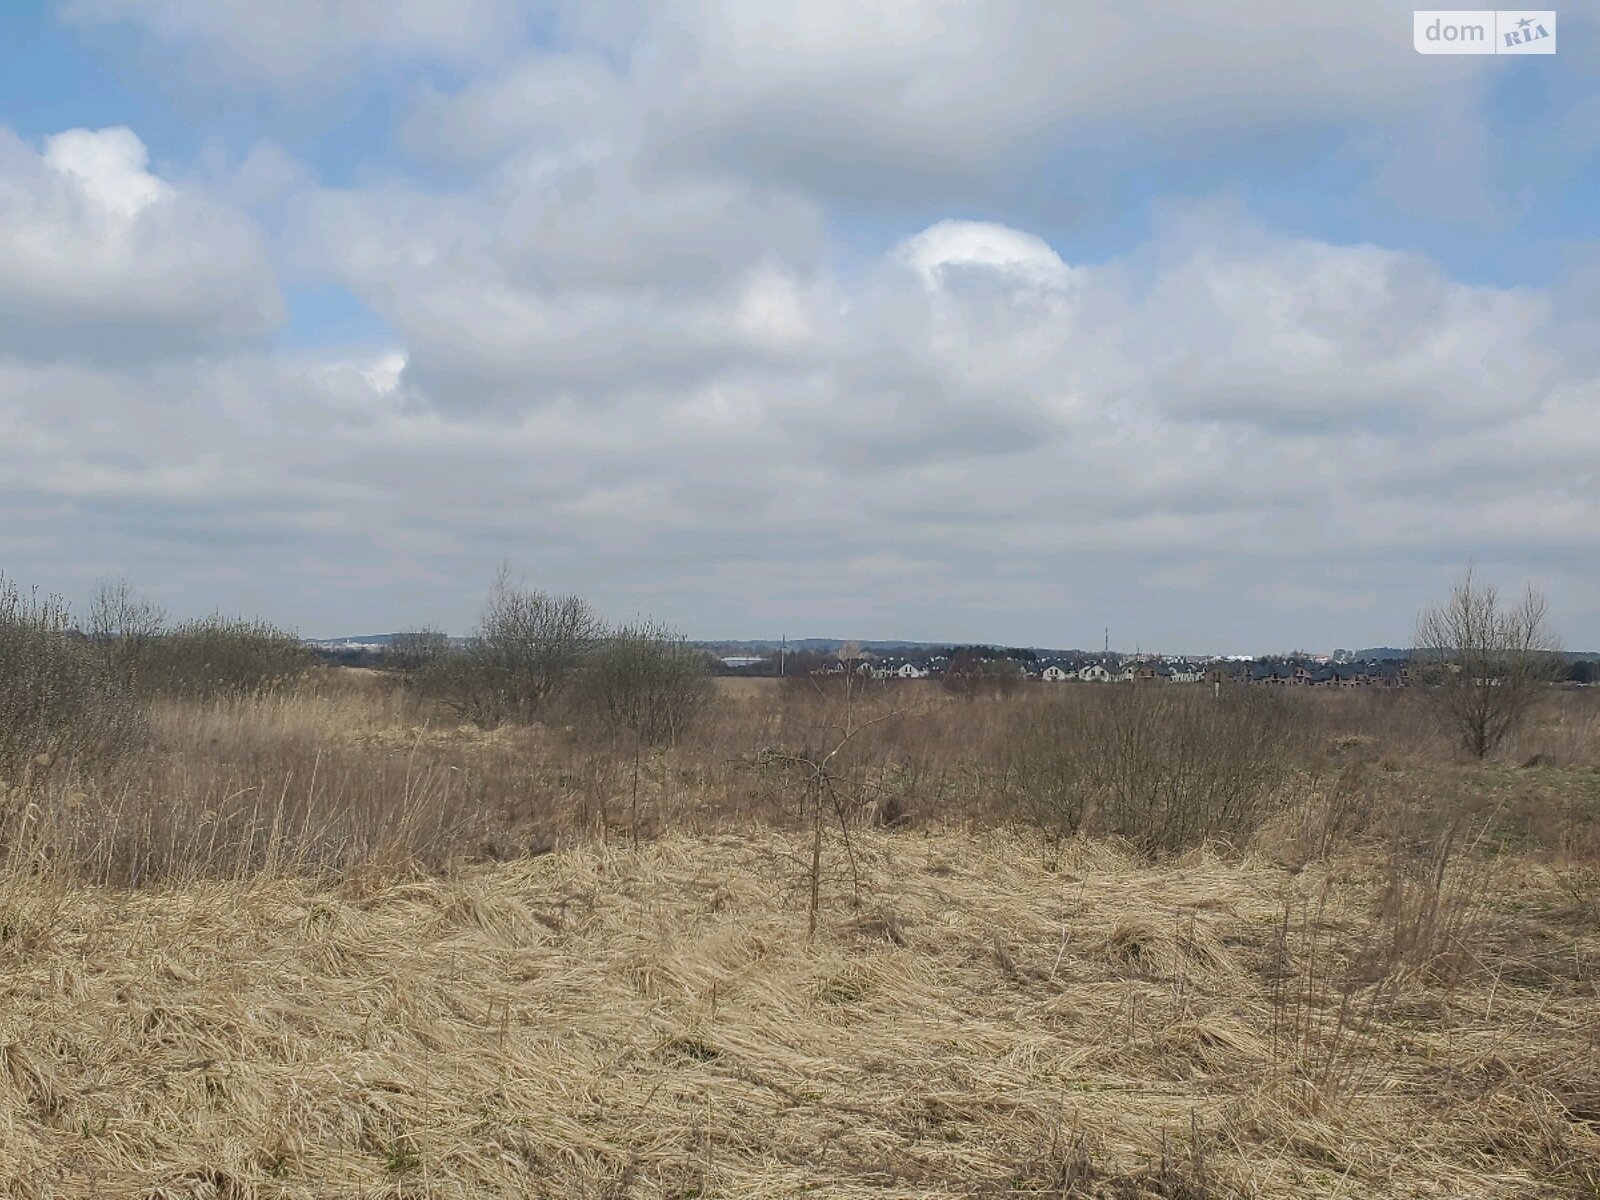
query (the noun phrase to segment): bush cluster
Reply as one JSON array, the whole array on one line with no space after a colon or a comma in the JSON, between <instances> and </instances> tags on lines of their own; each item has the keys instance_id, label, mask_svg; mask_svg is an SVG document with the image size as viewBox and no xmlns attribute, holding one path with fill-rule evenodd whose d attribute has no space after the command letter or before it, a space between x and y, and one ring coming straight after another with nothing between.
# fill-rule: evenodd
<instances>
[{"instance_id":1,"label":"bush cluster","mask_svg":"<svg viewBox=\"0 0 1600 1200\"><path fill-rule=\"evenodd\" d=\"M160 633L146 642L136 674L139 690L145 694L199 697L248 694L289 682L302 675L311 663L311 652L296 635L263 621L214 615L185 621Z\"/></svg>"},{"instance_id":2,"label":"bush cluster","mask_svg":"<svg viewBox=\"0 0 1600 1200\"><path fill-rule=\"evenodd\" d=\"M455 645L434 630L421 630L402 635L391 649L391 665L403 672L420 698L438 703L479 726L572 719L608 736L628 736L641 743L668 744L678 741L714 701L715 691L708 659L666 628L646 622L610 629L580 597L554 595L515 584L503 570L495 582L475 632L464 644Z\"/></svg>"},{"instance_id":3,"label":"bush cluster","mask_svg":"<svg viewBox=\"0 0 1600 1200\"><path fill-rule=\"evenodd\" d=\"M646 622L617 628L601 641L575 678L576 698L582 710L601 730L614 734L630 734L641 743L666 746L678 742L715 702L716 692L706 656L660 625Z\"/></svg>"},{"instance_id":4,"label":"bush cluster","mask_svg":"<svg viewBox=\"0 0 1600 1200\"><path fill-rule=\"evenodd\" d=\"M136 743L141 728L140 713L131 690L110 668L91 640L72 628L66 606L56 599L23 592L0 575L0 777L10 782L36 764L46 767L58 758L94 762L118 755Z\"/></svg>"},{"instance_id":5,"label":"bush cluster","mask_svg":"<svg viewBox=\"0 0 1600 1200\"><path fill-rule=\"evenodd\" d=\"M1013 776L1018 799L1026 815L1057 837L1085 833L1121 836L1147 852L1175 851L1218 836L1242 843L1271 814L1274 795L1303 741L1304 726L1293 700L1273 693L1241 692L1216 696L1174 688L1133 684L1077 689L1059 699L1020 709L1012 733Z\"/></svg>"},{"instance_id":6,"label":"bush cluster","mask_svg":"<svg viewBox=\"0 0 1600 1200\"><path fill-rule=\"evenodd\" d=\"M197 697L253 693L297 677L310 663L309 651L296 636L263 622L214 616L167 626L161 609L132 594L124 582L102 584L91 603L85 629L77 628L64 602L24 591L0 576L0 779L65 758L87 766L113 759L139 742L143 724L142 702L161 695Z\"/></svg>"}]
</instances>

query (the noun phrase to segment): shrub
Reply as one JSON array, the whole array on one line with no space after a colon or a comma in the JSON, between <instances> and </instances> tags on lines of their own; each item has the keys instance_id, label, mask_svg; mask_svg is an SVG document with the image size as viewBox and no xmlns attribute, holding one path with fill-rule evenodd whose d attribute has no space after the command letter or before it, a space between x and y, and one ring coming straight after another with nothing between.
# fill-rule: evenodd
<instances>
[{"instance_id":1,"label":"shrub","mask_svg":"<svg viewBox=\"0 0 1600 1200\"><path fill-rule=\"evenodd\" d=\"M1013 773L1024 813L1056 836L1085 832L1123 836L1147 852L1178 850L1217 835L1240 842L1256 830L1270 811L1273 796L1301 745L1303 722L1296 706L1283 696L1251 692L1213 697L1166 684L1116 686L1078 692L1024 711L1013 732Z\"/></svg>"},{"instance_id":2,"label":"shrub","mask_svg":"<svg viewBox=\"0 0 1600 1200\"><path fill-rule=\"evenodd\" d=\"M71 628L66 606L56 599L22 594L12 582L0 576L0 773L10 781L41 755L46 766L55 757L90 761L115 756L133 745L140 727L138 710L127 688L110 672L90 641Z\"/></svg>"},{"instance_id":3,"label":"shrub","mask_svg":"<svg viewBox=\"0 0 1600 1200\"><path fill-rule=\"evenodd\" d=\"M1088 722L1065 701L1052 697L1049 701L1022 706L1016 711L1006 740L1009 753L1008 776L1020 814L1055 839L1069 837L1082 829L1092 787L1089 758L1083 743L1083 731ZM1070 698L1079 703L1090 703L1094 697Z\"/></svg>"},{"instance_id":4,"label":"shrub","mask_svg":"<svg viewBox=\"0 0 1600 1200\"><path fill-rule=\"evenodd\" d=\"M301 675L311 663L311 652L296 635L263 621L213 615L184 622L151 641L139 677L142 692L176 696L205 697L256 692L291 680Z\"/></svg>"},{"instance_id":5,"label":"shrub","mask_svg":"<svg viewBox=\"0 0 1600 1200\"><path fill-rule=\"evenodd\" d=\"M123 686L136 691L142 674L148 666L153 647L164 631L166 616L158 606L134 593L126 580L103 580L98 584L90 607L87 633L108 668Z\"/></svg>"},{"instance_id":6,"label":"shrub","mask_svg":"<svg viewBox=\"0 0 1600 1200\"><path fill-rule=\"evenodd\" d=\"M447 634L431 625L400 632L392 637L382 656L381 665L399 672L410 680L453 650L454 646Z\"/></svg>"},{"instance_id":7,"label":"shrub","mask_svg":"<svg viewBox=\"0 0 1600 1200\"><path fill-rule=\"evenodd\" d=\"M940 678L941 685L952 694L970 699L985 695L1008 694L1020 687L1024 680L1023 669L1019 663L1008 657L984 657L971 650L963 649L953 657Z\"/></svg>"},{"instance_id":8,"label":"shrub","mask_svg":"<svg viewBox=\"0 0 1600 1200\"><path fill-rule=\"evenodd\" d=\"M440 701L479 725L492 726L508 721L531 722L542 718L603 634L603 626L588 604L576 596L555 596L513 583L503 568L494 583L474 637L463 648L437 654L417 678L423 694Z\"/></svg>"},{"instance_id":9,"label":"shrub","mask_svg":"<svg viewBox=\"0 0 1600 1200\"><path fill-rule=\"evenodd\" d=\"M604 639L589 658L579 677L576 697L581 711L612 735L629 734L646 744L675 744L715 701L715 689L706 655L690 647L681 637L651 622L619 628Z\"/></svg>"}]
</instances>

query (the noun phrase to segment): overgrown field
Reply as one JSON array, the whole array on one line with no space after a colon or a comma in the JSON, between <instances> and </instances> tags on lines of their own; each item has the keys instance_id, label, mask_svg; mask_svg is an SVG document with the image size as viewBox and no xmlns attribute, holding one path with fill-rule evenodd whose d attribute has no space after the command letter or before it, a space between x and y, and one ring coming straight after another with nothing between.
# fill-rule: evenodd
<instances>
[{"instance_id":1,"label":"overgrown field","mask_svg":"<svg viewBox=\"0 0 1600 1200\"><path fill-rule=\"evenodd\" d=\"M14 760L0 805L0 1194L34 1197L771 1196L1600 1196L1600 695L1553 689L1532 721L1490 762L1465 762L1414 695L1271 696L1067 685L961 698L925 687L776 687L723 696L677 738L646 742L553 707L538 722L474 725L385 673L315 671L254 690L158 695L140 702L117 754L47 747Z\"/></svg>"}]
</instances>

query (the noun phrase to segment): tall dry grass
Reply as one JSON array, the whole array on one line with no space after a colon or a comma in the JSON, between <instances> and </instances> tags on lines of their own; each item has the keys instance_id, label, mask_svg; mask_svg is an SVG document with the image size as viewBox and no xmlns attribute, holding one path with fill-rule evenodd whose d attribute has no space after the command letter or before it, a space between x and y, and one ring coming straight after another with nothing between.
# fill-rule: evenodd
<instances>
[{"instance_id":1,"label":"tall dry grass","mask_svg":"<svg viewBox=\"0 0 1600 1200\"><path fill-rule=\"evenodd\" d=\"M324 671L263 693L166 697L146 707L142 744L118 759L57 758L7 786L0 809L0 1195L149 1197L991 1195L1146 1196L1583 1196L1600 1187L1600 890L1600 796L1593 693L1552 693L1538 725L1498 764L1463 763L1402 695L1314 695L1215 705L1202 693L1040 689L966 700L926 686L772 687L728 696L673 745L641 746L638 765L566 710L542 725L478 729L379 672ZM1025 816L1040 757L1108 816L1046 831ZM804 767L821 763L839 802L820 809Z\"/></svg>"},{"instance_id":2,"label":"tall dry grass","mask_svg":"<svg viewBox=\"0 0 1600 1200\"><path fill-rule=\"evenodd\" d=\"M1433 743L1403 695L1211 698L1198 690L1070 687L965 701L924 685L876 685L852 689L773 687L718 703L672 745L640 745L638 764L573 706L543 725L477 728L380 673L326 669L262 693L161 697L145 707L135 753L94 761L60 755L9 778L0 811L0 850L104 882L133 883L204 876L234 878L264 869L336 872L368 861L401 862L436 872L458 862L509 857L596 838L805 825L808 800L787 763L829 757L830 773L850 800L842 813L846 828L992 826L1022 817L1056 837L1113 835L1148 853L1169 854L1208 840L1268 848L1286 862L1319 859L1355 842L1386 843L1379 817L1411 805L1436 824L1469 819L1494 825L1493 838L1581 860L1591 853L1599 692L1559 693L1513 751L1534 765L1471 765L1452 757L1447 737Z\"/></svg>"}]
</instances>

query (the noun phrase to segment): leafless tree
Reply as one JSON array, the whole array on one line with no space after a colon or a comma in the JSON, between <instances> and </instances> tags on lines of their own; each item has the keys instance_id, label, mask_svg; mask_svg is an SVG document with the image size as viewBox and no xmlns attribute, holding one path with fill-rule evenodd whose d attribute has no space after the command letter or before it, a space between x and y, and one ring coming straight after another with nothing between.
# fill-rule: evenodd
<instances>
[{"instance_id":1,"label":"leafless tree","mask_svg":"<svg viewBox=\"0 0 1600 1200\"><path fill-rule=\"evenodd\" d=\"M1493 584L1479 584L1469 569L1444 603L1424 609L1418 620L1414 641L1413 669L1428 698L1434 701L1458 736L1463 748L1476 758L1485 758L1518 726L1544 687L1555 679L1560 665L1558 640L1548 625L1546 599L1530 586L1519 603L1503 605Z\"/></svg>"},{"instance_id":2,"label":"leafless tree","mask_svg":"<svg viewBox=\"0 0 1600 1200\"><path fill-rule=\"evenodd\" d=\"M566 686L605 632L603 624L586 602L575 596L556 596L527 587L513 579L507 567L500 568L474 636L464 649L440 655L420 677L424 690L475 722L489 726L510 720L535 722L544 716L552 699Z\"/></svg>"},{"instance_id":3,"label":"leafless tree","mask_svg":"<svg viewBox=\"0 0 1600 1200\"><path fill-rule=\"evenodd\" d=\"M886 711L857 724L853 705L847 696L842 727L833 730L832 748L797 752L770 751L766 760L794 771L796 782L804 789L804 806L811 832L810 860L805 865L805 884L808 895L808 939L814 939L818 927L823 873L824 831L830 815L837 820L849 868L853 894L860 895L861 879L851 838L851 817L865 809L867 801L859 781L841 767L843 753L857 735L870 728L905 716L913 710L892 706Z\"/></svg>"}]
</instances>

